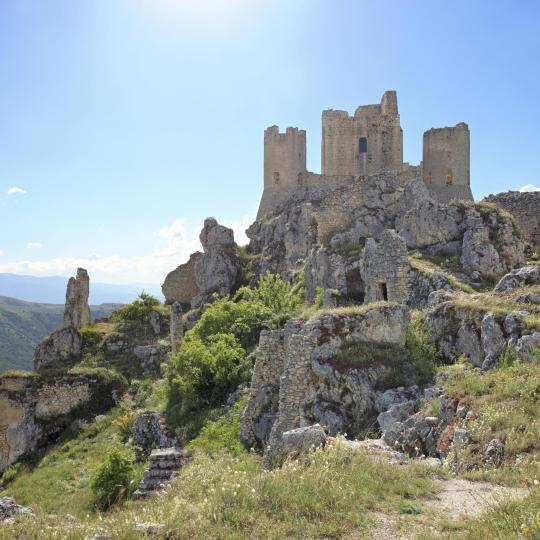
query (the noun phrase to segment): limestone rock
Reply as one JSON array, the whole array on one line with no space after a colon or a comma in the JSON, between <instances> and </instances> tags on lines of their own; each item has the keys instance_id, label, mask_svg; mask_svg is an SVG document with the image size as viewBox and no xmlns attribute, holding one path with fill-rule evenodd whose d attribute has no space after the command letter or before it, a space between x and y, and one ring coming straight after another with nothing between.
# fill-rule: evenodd
<instances>
[{"instance_id":1,"label":"limestone rock","mask_svg":"<svg viewBox=\"0 0 540 540\"><path fill-rule=\"evenodd\" d=\"M22 506L15 503L15 500L11 497L2 497L0 500L0 522L17 516L26 515L33 515L33 510L27 507Z\"/></svg>"},{"instance_id":2,"label":"limestone rock","mask_svg":"<svg viewBox=\"0 0 540 540\"><path fill-rule=\"evenodd\" d=\"M518 339L516 343L513 347L516 353L518 360L525 362L529 362L535 360L535 356L536 352L540 347L540 332L536 331L529 335L525 335Z\"/></svg>"},{"instance_id":3,"label":"limestone rock","mask_svg":"<svg viewBox=\"0 0 540 540\"><path fill-rule=\"evenodd\" d=\"M76 278L71 277L68 282L67 286L64 319L64 325L69 327L80 328L90 323L90 312L88 303L89 293L89 277L87 271L82 268L78 268Z\"/></svg>"},{"instance_id":4,"label":"limestone rock","mask_svg":"<svg viewBox=\"0 0 540 540\"><path fill-rule=\"evenodd\" d=\"M484 353L486 355L481 367L485 370L495 367L506 346L506 341L503 333L493 314L488 312L484 317L481 324L482 346Z\"/></svg>"},{"instance_id":5,"label":"limestone rock","mask_svg":"<svg viewBox=\"0 0 540 540\"><path fill-rule=\"evenodd\" d=\"M189 261L179 266L167 275L162 286L162 290L166 303L171 303L178 302L182 305L190 305L192 299L201 292L197 284L195 276L195 267L197 263L204 255L200 251L190 255Z\"/></svg>"},{"instance_id":6,"label":"limestone rock","mask_svg":"<svg viewBox=\"0 0 540 540\"><path fill-rule=\"evenodd\" d=\"M34 356L34 366L37 371L46 367L57 366L65 366L70 364L80 357L82 346L82 337L79 331L73 326L67 326L55 331L48 337L44 339L36 349Z\"/></svg>"},{"instance_id":7,"label":"limestone rock","mask_svg":"<svg viewBox=\"0 0 540 540\"><path fill-rule=\"evenodd\" d=\"M213 218L206 218L200 237L204 250L204 255L196 260L194 265L195 281L199 289L200 293L192 299L191 304L192 308L200 306L209 300L215 292L222 297L233 291L238 284L241 276L241 264L237 246L234 241L234 234L232 229L222 226Z\"/></svg>"},{"instance_id":8,"label":"limestone rock","mask_svg":"<svg viewBox=\"0 0 540 540\"><path fill-rule=\"evenodd\" d=\"M483 456L486 461L496 466L501 466L504 460L505 450L505 445L500 439L494 438L483 448Z\"/></svg>"},{"instance_id":9,"label":"limestone rock","mask_svg":"<svg viewBox=\"0 0 540 540\"><path fill-rule=\"evenodd\" d=\"M502 277L493 290L498 293L502 293L513 290L519 287L534 285L540 285L540 266L531 265L519 268L512 271Z\"/></svg>"},{"instance_id":10,"label":"limestone rock","mask_svg":"<svg viewBox=\"0 0 540 540\"><path fill-rule=\"evenodd\" d=\"M291 430L283 433L279 445L274 448L272 467L280 466L286 459L295 458L302 454L318 448L324 446L327 440L327 436L323 428L320 425L316 424Z\"/></svg>"}]
</instances>

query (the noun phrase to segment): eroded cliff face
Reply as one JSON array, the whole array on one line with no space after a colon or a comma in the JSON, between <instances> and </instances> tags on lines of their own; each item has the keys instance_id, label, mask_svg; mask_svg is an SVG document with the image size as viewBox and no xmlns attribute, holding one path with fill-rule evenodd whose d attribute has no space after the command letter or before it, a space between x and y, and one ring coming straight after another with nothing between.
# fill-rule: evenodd
<instances>
[{"instance_id":1,"label":"eroded cliff face","mask_svg":"<svg viewBox=\"0 0 540 540\"><path fill-rule=\"evenodd\" d=\"M53 378L47 378L37 375L0 377L0 472L21 457L29 455L54 441L62 430L69 426L75 420L81 418L90 418L111 408L126 389L120 379L107 379L97 375L84 376L67 374Z\"/></svg>"}]
</instances>

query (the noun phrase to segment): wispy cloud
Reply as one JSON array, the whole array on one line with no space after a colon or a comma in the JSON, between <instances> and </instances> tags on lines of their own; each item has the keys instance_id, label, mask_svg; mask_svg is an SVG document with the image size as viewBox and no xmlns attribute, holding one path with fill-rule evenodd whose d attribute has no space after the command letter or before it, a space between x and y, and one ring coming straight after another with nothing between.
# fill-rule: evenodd
<instances>
[{"instance_id":1,"label":"wispy cloud","mask_svg":"<svg viewBox=\"0 0 540 540\"><path fill-rule=\"evenodd\" d=\"M8 195L21 194L26 194L27 192L27 191L19 187L15 186L8 188L7 193Z\"/></svg>"},{"instance_id":2,"label":"wispy cloud","mask_svg":"<svg viewBox=\"0 0 540 540\"><path fill-rule=\"evenodd\" d=\"M62 257L45 260L29 260L0 263L0 272L5 272L40 276L59 275L71 275L76 267L84 267L89 271L91 279L113 283L131 283L136 282L161 283L165 277L167 273L188 260L190 254L196 251L203 251L198 238L203 224L193 227L188 227L184 219L178 218L168 225L157 230L156 235L164 240L165 244L162 248L135 256L126 257L119 255L94 255L82 258L72 257ZM236 243L242 244L248 242L244 230L253 220L253 216L247 215L239 219L224 224L234 229Z\"/></svg>"},{"instance_id":3,"label":"wispy cloud","mask_svg":"<svg viewBox=\"0 0 540 540\"><path fill-rule=\"evenodd\" d=\"M520 192L536 192L540 191L540 187L532 184L527 184L519 189Z\"/></svg>"},{"instance_id":4,"label":"wispy cloud","mask_svg":"<svg viewBox=\"0 0 540 540\"><path fill-rule=\"evenodd\" d=\"M44 246L39 242L29 242L27 245L28 248L38 249Z\"/></svg>"},{"instance_id":5,"label":"wispy cloud","mask_svg":"<svg viewBox=\"0 0 540 540\"><path fill-rule=\"evenodd\" d=\"M0 249L0 255L1 257L4 253L4 251Z\"/></svg>"}]
</instances>

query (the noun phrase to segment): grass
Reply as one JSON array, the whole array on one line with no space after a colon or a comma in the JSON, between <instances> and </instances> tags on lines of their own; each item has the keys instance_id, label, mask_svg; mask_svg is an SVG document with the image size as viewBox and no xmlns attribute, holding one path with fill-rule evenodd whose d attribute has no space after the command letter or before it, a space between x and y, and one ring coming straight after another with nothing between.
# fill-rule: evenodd
<instances>
[{"instance_id":1,"label":"grass","mask_svg":"<svg viewBox=\"0 0 540 540\"><path fill-rule=\"evenodd\" d=\"M465 422L464 426L471 434L473 446L454 452L452 458L459 463L475 464L479 469L464 475L472 479L484 479L511 484L529 485L536 476L540 476L540 365L533 363L520 363L488 372L482 372L465 364L458 364L444 369L445 377L441 381L449 395L454 397L468 405L469 410L473 412L473 418ZM494 469L482 462L480 454L482 447L495 437L505 442L505 460L502 468ZM516 465L516 457L520 454L524 457L524 461Z\"/></svg>"},{"instance_id":2,"label":"grass","mask_svg":"<svg viewBox=\"0 0 540 540\"><path fill-rule=\"evenodd\" d=\"M467 293L473 293L475 292L474 288L467 284L463 283L450 273L449 273L439 266L436 262L429 259L424 255L423 255L418 252L414 252L409 257L409 262L413 268L417 270L421 273L429 277L436 271L443 273L446 277L454 290L461 291Z\"/></svg>"},{"instance_id":3,"label":"grass","mask_svg":"<svg viewBox=\"0 0 540 540\"><path fill-rule=\"evenodd\" d=\"M320 317L329 315L348 316L362 315L373 309L377 309L383 307L388 307L397 306L398 304L390 302L380 301L359 305L339 307L325 307L319 308L316 306L307 306L299 313L299 317L303 319L314 319Z\"/></svg>"},{"instance_id":4,"label":"grass","mask_svg":"<svg viewBox=\"0 0 540 540\"><path fill-rule=\"evenodd\" d=\"M19 504L31 507L38 515L55 514L72 514L80 518L92 512L93 504L93 496L89 486L91 478L107 453L113 447L123 447L122 436L114 421L124 412L119 408L99 422L91 424L83 428L76 438L58 444L34 467L27 465L21 466L0 496L12 495ZM142 464L137 466L137 475L142 475Z\"/></svg>"},{"instance_id":5,"label":"grass","mask_svg":"<svg viewBox=\"0 0 540 540\"><path fill-rule=\"evenodd\" d=\"M324 450L318 450L273 472L262 472L259 456L252 452L237 456L222 452L211 456L200 452L183 469L166 496L152 497L142 502L132 502L107 514L94 514L76 522L45 516L0 528L0 538L43 539L65 537L75 540L90 537L100 529L106 530L116 539L141 538L134 530L135 523L150 522L165 524L165 528L152 538L190 538L225 539L338 538L368 530L372 524L370 513L376 511L390 511L406 513L422 512L421 499L433 494L435 486L428 470L420 466L402 467L369 461L361 452L350 450L338 444Z\"/></svg>"},{"instance_id":6,"label":"grass","mask_svg":"<svg viewBox=\"0 0 540 540\"><path fill-rule=\"evenodd\" d=\"M500 295L489 293L479 293L468 295L454 295L452 301L454 306L462 309L484 313L491 312L497 317L504 317L512 311L527 310L533 313L523 318L525 324L529 329L540 331L540 314L535 313L536 305L525 303L515 303L517 297L525 293L540 292L540 287L536 286L534 287L523 287L504 295Z\"/></svg>"}]
</instances>

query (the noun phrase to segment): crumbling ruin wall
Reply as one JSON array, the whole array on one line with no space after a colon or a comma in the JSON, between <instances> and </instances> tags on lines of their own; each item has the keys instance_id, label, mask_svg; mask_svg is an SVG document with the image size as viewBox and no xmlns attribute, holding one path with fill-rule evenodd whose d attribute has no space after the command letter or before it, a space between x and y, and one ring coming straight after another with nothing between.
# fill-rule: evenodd
<instances>
[{"instance_id":1,"label":"crumbling ruin wall","mask_svg":"<svg viewBox=\"0 0 540 540\"><path fill-rule=\"evenodd\" d=\"M540 191L530 192L525 192L509 191L507 192L489 196L483 200L498 206L509 212L514 218L523 239L531 245L536 247L540 246Z\"/></svg>"},{"instance_id":2,"label":"crumbling ruin wall","mask_svg":"<svg viewBox=\"0 0 540 540\"><path fill-rule=\"evenodd\" d=\"M114 405L125 389L119 380L112 380L90 375L67 375L55 378L46 378L36 375L0 377L0 472L19 458L32 453L38 448L51 442L76 418L88 418L110 409Z\"/></svg>"},{"instance_id":3,"label":"crumbling ruin wall","mask_svg":"<svg viewBox=\"0 0 540 540\"><path fill-rule=\"evenodd\" d=\"M178 301L181 305L189 307L192 298L199 294L200 290L195 279L195 267L197 263L204 255L200 251L190 255L188 262L180 265L174 270L168 273L162 286L162 290L166 303L171 304Z\"/></svg>"},{"instance_id":4,"label":"crumbling ruin wall","mask_svg":"<svg viewBox=\"0 0 540 540\"><path fill-rule=\"evenodd\" d=\"M405 303L409 296L410 265L408 259L407 247L403 239L393 230L386 229L378 242L371 238L367 239L360 268L361 276L365 286L365 299L367 303L380 300Z\"/></svg>"}]
</instances>

